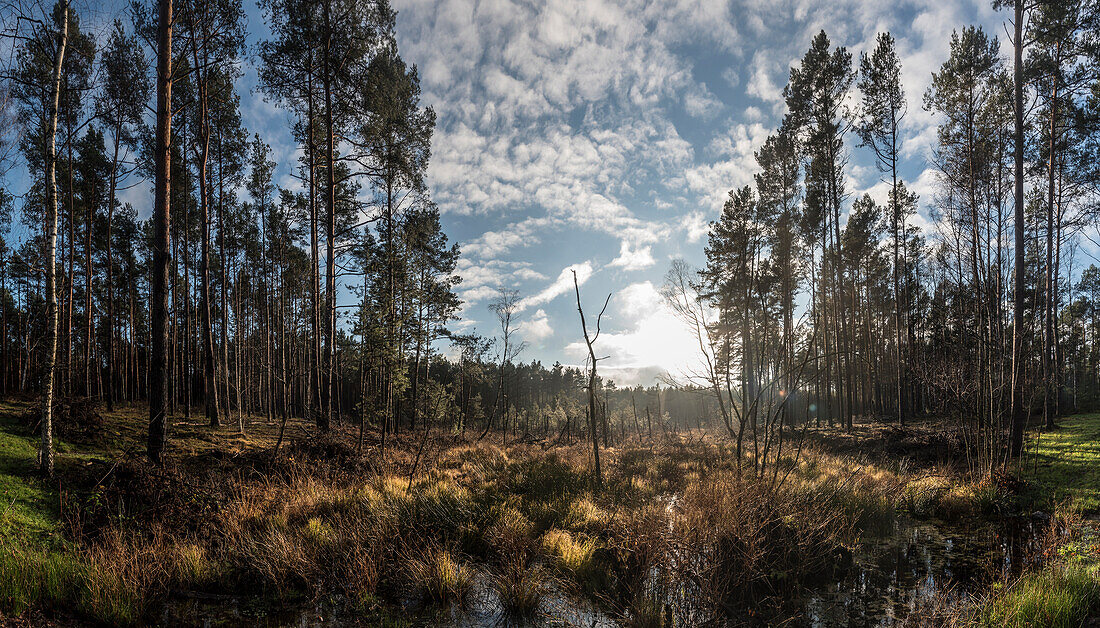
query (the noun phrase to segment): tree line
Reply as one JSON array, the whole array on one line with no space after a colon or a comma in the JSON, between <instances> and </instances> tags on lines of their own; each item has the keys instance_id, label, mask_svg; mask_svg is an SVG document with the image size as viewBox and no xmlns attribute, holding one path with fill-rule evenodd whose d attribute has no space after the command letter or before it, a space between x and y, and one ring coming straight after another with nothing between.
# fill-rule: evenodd
<instances>
[{"instance_id":1,"label":"tree line","mask_svg":"<svg viewBox=\"0 0 1100 628\"><path fill-rule=\"evenodd\" d=\"M52 472L51 422L58 403L94 398L111 410L117 402L147 399L150 405L149 457L158 462L169 438L165 415L201 409L212 428L231 421L243 431L247 415L309 416L325 431L337 413L372 412L391 431L409 403L415 406L438 339L460 305L453 291L458 248L449 243L424 183L436 114L421 104L418 73L399 56L394 36L395 14L386 1L265 2L261 6L272 36L247 50L240 0L132 3L127 20L117 19L102 37L91 34L67 0L49 8L22 5L6 24L15 51L4 72L4 102L13 113L4 129L5 157L21 156L30 188L18 197L3 190L5 241L15 212L30 234L16 249L0 248L0 289L2 297L0 392L33 391L45 394L41 469ZM291 168L296 185L278 186L269 145L243 127L237 85L245 62L255 64L263 96L291 113L300 159ZM148 221L120 199L122 190L152 182L155 210ZM344 285L361 298L350 314L341 313Z\"/></svg>"},{"instance_id":2,"label":"tree line","mask_svg":"<svg viewBox=\"0 0 1100 628\"><path fill-rule=\"evenodd\" d=\"M290 416L308 416L322 432L343 421L379 428L384 450L388 434L435 426L564 438L587 432L594 443L667 430L720 424L758 472L792 446L796 426L944 416L964 427L978 467L1020 454L1031 415L1051 426L1058 415L1100 401L1100 269L1078 269L1078 250L1094 220L1100 81L1097 2L1006 2L1011 64L1001 57L999 39L977 27L960 28L921 103L907 103L896 42L888 32L857 59L821 32L789 75L783 123L757 151L754 184L733 190L710 229L703 268L673 263L664 290L667 301L697 335L701 365L678 388L619 388L596 373L594 349L585 370L517 361L525 346L514 337L518 294L505 289L490 308L501 325L494 338L455 332L458 247L448 240L425 182L436 112L421 103L418 70L400 57L394 34L397 16L386 0L265 0L260 4L270 36L251 47L246 44L241 0L137 2L101 36L89 32L68 0L19 7L4 28L14 51L3 73L0 157L8 170L19 156L29 183L25 191L0 193L0 393L41 393L41 469L52 474L52 419L77 403L149 402L148 457L159 463L171 438L167 416L201 411L205 422L246 430L251 416L285 424ZM237 84L246 63L256 68L261 96L290 114L294 184L280 186L266 138L243 127ZM921 105L937 119L932 232L921 231L914 219L919 200L903 180L908 107ZM886 201L852 194L847 166L854 151L866 151L880 172ZM121 197L138 185L152 185L153 213L146 221ZM19 247L9 245L14 214L29 228Z\"/></svg>"},{"instance_id":3,"label":"tree line","mask_svg":"<svg viewBox=\"0 0 1100 628\"><path fill-rule=\"evenodd\" d=\"M896 42L889 33L879 34L875 47L857 57L819 32L791 74L784 90L787 112L780 126L754 154L759 169L754 184L731 190L719 218L711 224L702 269L674 263L665 286L666 299L697 333L704 364L687 378L713 392L726 426L740 450L748 438L756 465L766 464L767 451L782 447L783 426L807 422L852 427L854 418L893 419L902 424L914 416L940 416L964 427L975 467L987 469L1021 452L1025 428L1052 425L1059 414L1096 406L1095 322L1097 267L1078 268L1080 244L1096 224L1098 134L1100 124L1100 7L1096 2L1008 2L1012 67L1001 57L999 38L973 25L952 32L949 57L936 69L921 103L907 103ZM929 231L920 229L913 220L919 201L902 176L907 113L912 104L933 113L937 126L931 165L936 174ZM847 167L854 151L866 151L877 167L886 199L852 194Z\"/></svg>"},{"instance_id":4,"label":"tree line","mask_svg":"<svg viewBox=\"0 0 1100 628\"><path fill-rule=\"evenodd\" d=\"M516 363L525 345L514 338L518 293L504 290L490 309L502 323L499 339L449 329L461 304L455 293L459 248L448 240L424 182L436 113L421 104L418 70L401 59L394 36L396 14L386 2L270 0L260 3L271 37L246 48L241 0L132 3L127 20L116 19L101 37L91 33L68 1L60 0L47 12L37 5L22 6L12 20L13 57L4 72L6 168L21 158L29 188L19 196L3 189L0 259L0 394L42 394L40 470L51 475L53 422L89 405L149 402L148 457L160 463L171 437L167 417L200 415L213 429L227 424L243 432L257 415L284 427L289 417L309 417L323 433L339 420L358 425L361 448L366 425L380 427L383 452L388 434L435 425L483 437L492 428L519 439L537 434L569 439L598 430L583 423L595 416L580 405L586 380L578 368ZM254 65L263 97L290 113L298 155L290 186L279 186L270 145L243 125L238 80L247 62ZM647 433L662 433L705 415L693 402L677 403L678 392L653 388L630 390L632 405L641 404ZM152 183L154 212L146 221L122 198L124 190ZM626 416L599 414L603 444L626 437ZM28 228L17 249L9 248L15 216ZM627 394L595 376L603 401ZM642 424L635 408L629 423L638 434ZM450 360L439 352L443 343L455 348Z\"/></svg>"}]
</instances>

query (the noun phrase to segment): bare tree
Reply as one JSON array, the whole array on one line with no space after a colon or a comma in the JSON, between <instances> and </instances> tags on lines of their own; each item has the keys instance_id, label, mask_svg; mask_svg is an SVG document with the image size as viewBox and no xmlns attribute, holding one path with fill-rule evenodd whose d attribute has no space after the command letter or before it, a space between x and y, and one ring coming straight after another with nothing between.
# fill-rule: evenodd
<instances>
[{"instance_id":1,"label":"bare tree","mask_svg":"<svg viewBox=\"0 0 1100 628\"><path fill-rule=\"evenodd\" d=\"M478 440L483 439L495 422L496 414L499 408L503 416L506 411L505 391L504 387L506 366L526 348L526 342L512 343L512 336L515 330L512 325L512 317L517 312L519 304L519 292L515 290L509 290L501 287L497 299L489 305L489 309L497 318L500 325L502 346L500 353L500 362L498 368L498 383L497 397L485 427Z\"/></svg>"},{"instance_id":2,"label":"bare tree","mask_svg":"<svg viewBox=\"0 0 1100 628\"><path fill-rule=\"evenodd\" d=\"M588 380L587 389L589 404L589 428L593 446L594 464L594 480L597 488L602 487L602 477L597 429L597 421L598 402L596 392L597 363L600 358L595 357L594 345L600 333L600 322L610 300L611 293L609 293L597 318L595 333L590 337L580 299L579 286L575 269L573 275L577 304L582 330L588 351Z\"/></svg>"},{"instance_id":3,"label":"bare tree","mask_svg":"<svg viewBox=\"0 0 1100 628\"><path fill-rule=\"evenodd\" d=\"M736 410L728 377L722 377L730 371L719 367L718 348L710 332L711 326L703 300L693 284L692 277L696 271L682 259L674 259L665 278L665 283L661 290L661 295L677 317L688 327L696 340L702 365L702 372L691 370L681 373L687 382L713 391L728 434L732 437L737 437L733 414Z\"/></svg>"}]
</instances>

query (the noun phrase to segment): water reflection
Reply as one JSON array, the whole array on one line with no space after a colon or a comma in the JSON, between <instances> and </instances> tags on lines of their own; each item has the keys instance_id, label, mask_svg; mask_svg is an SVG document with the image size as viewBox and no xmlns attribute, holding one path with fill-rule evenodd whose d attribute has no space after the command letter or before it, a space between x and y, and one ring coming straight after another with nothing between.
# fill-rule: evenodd
<instances>
[{"instance_id":1,"label":"water reflection","mask_svg":"<svg viewBox=\"0 0 1100 628\"><path fill-rule=\"evenodd\" d=\"M854 554L854 565L846 576L823 587L810 596L806 604L806 623L812 626L891 626L902 620L934 595L947 591L955 595L962 595L984 589L995 579L1012 575L1022 569L1033 554L1037 543L1035 525L1028 520L1008 519L1002 522L959 524L898 521L892 534L864 542Z\"/></svg>"},{"instance_id":2,"label":"water reflection","mask_svg":"<svg viewBox=\"0 0 1100 628\"><path fill-rule=\"evenodd\" d=\"M234 626L246 626L258 628L290 627L305 628L340 626L371 626L391 623L395 620L421 626L444 626L452 628L478 628L524 626L573 626L589 628L611 628L618 624L587 601L573 597L551 583L547 583L537 615L530 619L513 618L507 615L488 577L483 573L478 575L473 591L464 605L443 609L426 606L418 598L407 599L400 613L388 617L364 615L345 599L340 597L315 601L227 596L176 597L168 601L161 616L161 625L211 628Z\"/></svg>"}]
</instances>

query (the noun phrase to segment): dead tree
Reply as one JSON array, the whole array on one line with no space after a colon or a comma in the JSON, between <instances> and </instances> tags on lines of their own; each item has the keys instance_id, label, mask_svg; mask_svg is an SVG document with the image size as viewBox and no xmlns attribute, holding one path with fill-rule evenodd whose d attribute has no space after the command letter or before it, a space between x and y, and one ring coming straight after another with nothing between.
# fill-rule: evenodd
<instances>
[{"instance_id":1,"label":"dead tree","mask_svg":"<svg viewBox=\"0 0 1100 628\"><path fill-rule=\"evenodd\" d=\"M594 455L594 480L597 488L602 488L602 476L600 462L599 442L597 426L597 410L598 404L596 392L597 363L600 358L595 357L594 344L598 338L600 331L600 322L609 302L611 294L609 293L597 319L595 334L590 337L585 320L580 298L579 287L575 271L572 270L578 309L582 330L588 351L588 383L587 387L589 404L588 420Z\"/></svg>"},{"instance_id":2,"label":"dead tree","mask_svg":"<svg viewBox=\"0 0 1100 628\"><path fill-rule=\"evenodd\" d=\"M507 290L500 287L498 298L489 306L489 310L497 316L501 331L502 347L498 369L497 397L484 429L477 440L482 440L492 428L499 408L504 424L506 438L507 422L507 410L505 394L505 372L507 365L521 353L526 347L526 342L512 343L512 336L515 330L512 324L512 318L519 306L519 292L515 290Z\"/></svg>"}]
</instances>

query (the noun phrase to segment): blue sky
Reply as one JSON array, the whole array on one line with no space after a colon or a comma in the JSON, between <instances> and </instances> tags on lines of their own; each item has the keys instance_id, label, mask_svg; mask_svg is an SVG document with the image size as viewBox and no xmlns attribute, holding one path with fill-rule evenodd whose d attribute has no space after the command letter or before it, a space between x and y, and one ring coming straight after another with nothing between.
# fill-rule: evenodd
<instances>
[{"instance_id":1,"label":"blue sky","mask_svg":"<svg viewBox=\"0 0 1100 628\"><path fill-rule=\"evenodd\" d=\"M404 59L419 66L425 103L434 106L438 119L429 174L431 193L441 210L446 231L462 248L460 296L465 303L454 329L492 334L497 326L487 307L499 286L520 290L519 333L529 346L520 359L581 364L584 358L570 270L578 273L587 310L594 312L612 292L599 347L601 371L621 384L650 383L666 369L675 374L693 360L693 343L657 295L671 259L681 257L696 265L702 262L707 222L717 216L728 190L750 183L757 166L752 155L786 112L781 93L789 72L820 28L854 55L870 50L878 32L889 30L897 39L910 111L904 123L904 179L921 197L921 223L925 225L936 182L929 159L937 121L920 106L932 73L946 59L951 30L978 23L1004 41L1003 18L984 0L947 1L669 0L664 2L584 0L391 0L398 11L398 43ZM273 147L282 186L297 187L288 172L297 155L286 114L254 92L255 73L246 59L240 81L243 123ZM850 198L867 190L882 201L885 188L867 150L848 137ZM128 4L119 0L78 7L97 31ZM267 32L252 0L246 0L250 46ZM124 193L145 218L152 202L144 184Z\"/></svg>"},{"instance_id":2,"label":"blue sky","mask_svg":"<svg viewBox=\"0 0 1100 628\"><path fill-rule=\"evenodd\" d=\"M610 356L600 368L620 383L649 383L664 369L675 373L693 359L692 341L662 304L657 292L673 257L701 264L707 221L716 218L728 190L749 183L756 168L753 153L786 113L781 93L791 65L796 64L819 29L825 29L833 41L854 53L870 50L878 32L889 30L897 39L910 111L905 122L905 179L921 195L924 218L936 180L929 162L936 120L920 106L932 74L946 58L952 28L978 23L1003 39L1002 18L986 2L756 1L681 0L668 2L396 0L401 54L420 68L425 98L440 115L429 181L449 232L463 247L461 294L466 303L462 323L484 332L493 330L486 306L499 284L518 289L525 298L519 331L530 345L523 357L574 364L584 361L569 269L578 269L587 310L597 310L609 292L613 293L598 351ZM854 135L848 143L850 190L885 197L868 150L856 148Z\"/></svg>"}]
</instances>

